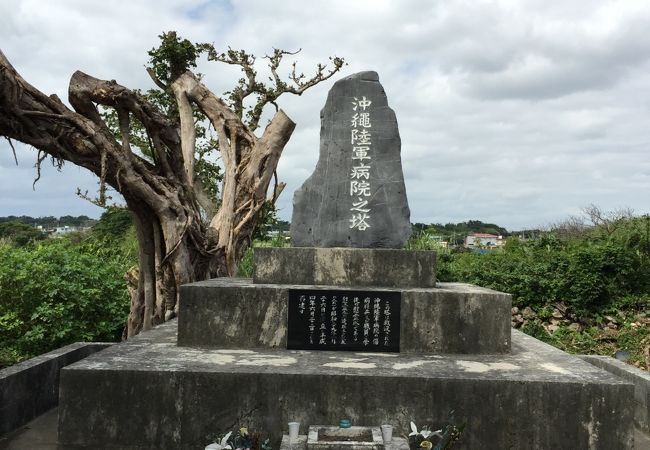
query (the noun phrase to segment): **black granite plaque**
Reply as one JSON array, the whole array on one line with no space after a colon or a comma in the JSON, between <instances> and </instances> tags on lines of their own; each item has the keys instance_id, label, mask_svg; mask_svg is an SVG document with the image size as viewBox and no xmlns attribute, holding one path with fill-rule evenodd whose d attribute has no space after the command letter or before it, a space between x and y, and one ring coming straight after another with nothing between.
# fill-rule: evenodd
<instances>
[{"instance_id":1,"label":"black granite plaque","mask_svg":"<svg viewBox=\"0 0 650 450\"><path fill-rule=\"evenodd\" d=\"M334 350L376 352L399 352L400 322L400 307L401 293L388 291L359 291L292 289L289 293L288 322L288 349L308 350Z\"/></svg>"}]
</instances>

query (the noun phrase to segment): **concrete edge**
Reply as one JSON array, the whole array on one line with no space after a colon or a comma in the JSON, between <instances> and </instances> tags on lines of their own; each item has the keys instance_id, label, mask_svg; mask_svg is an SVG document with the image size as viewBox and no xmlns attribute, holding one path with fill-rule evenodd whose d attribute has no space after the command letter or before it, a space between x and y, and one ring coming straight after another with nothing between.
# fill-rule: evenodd
<instances>
[{"instance_id":1,"label":"concrete edge","mask_svg":"<svg viewBox=\"0 0 650 450\"><path fill-rule=\"evenodd\" d=\"M43 413L58 405L59 396L59 375L62 368L110 346L115 343L97 342L90 343L82 342L77 342L0 370L0 435L4 435L17 429Z\"/></svg>"},{"instance_id":2,"label":"concrete edge","mask_svg":"<svg viewBox=\"0 0 650 450\"><path fill-rule=\"evenodd\" d=\"M650 373L644 371L609 356L593 355L576 355L583 360L593 365L609 372L634 384L634 421L636 427L646 433L650 433Z\"/></svg>"}]
</instances>

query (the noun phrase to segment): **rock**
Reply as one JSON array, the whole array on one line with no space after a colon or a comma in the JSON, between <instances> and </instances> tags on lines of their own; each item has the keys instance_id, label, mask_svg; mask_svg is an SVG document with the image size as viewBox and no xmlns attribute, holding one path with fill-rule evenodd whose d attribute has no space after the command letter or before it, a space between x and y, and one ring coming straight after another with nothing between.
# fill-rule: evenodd
<instances>
[{"instance_id":1,"label":"rock","mask_svg":"<svg viewBox=\"0 0 650 450\"><path fill-rule=\"evenodd\" d=\"M526 306L522 312L523 318L527 319L531 319L535 317L536 315L532 309L533 308L527 307Z\"/></svg>"},{"instance_id":2,"label":"rock","mask_svg":"<svg viewBox=\"0 0 650 450\"><path fill-rule=\"evenodd\" d=\"M624 362L628 361L631 355L628 351L619 350L614 353L613 357L618 360Z\"/></svg>"},{"instance_id":3,"label":"rock","mask_svg":"<svg viewBox=\"0 0 650 450\"><path fill-rule=\"evenodd\" d=\"M573 331L579 332L582 331L582 326L578 323L574 322L570 324L568 328L572 330Z\"/></svg>"},{"instance_id":4,"label":"rock","mask_svg":"<svg viewBox=\"0 0 650 450\"><path fill-rule=\"evenodd\" d=\"M521 314L517 314L514 316L514 320L519 323L523 323L524 321L524 319L522 315Z\"/></svg>"},{"instance_id":5,"label":"rock","mask_svg":"<svg viewBox=\"0 0 650 450\"><path fill-rule=\"evenodd\" d=\"M616 330L606 327L602 329L601 334L595 339L602 341L615 341L618 337L618 333Z\"/></svg>"},{"instance_id":6,"label":"rock","mask_svg":"<svg viewBox=\"0 0 650 450\"><path fill-rule=\"evenodd\" d=\"M609 328L614 330L618 329L618 325L613 322L610 321L606 326Z\"/></svg>"},{"instance_id":7,"label":"rock","mask_svg":"<svg viewBox=\"0 0 650 450\"><path fill-rule=\"evenodd\" d=\"M511 315L515 315L519 314L520 311L518 307L514 306L516 307L512 307L511 313L513 314Z\"/></svg>"},{"instance_id":8,"label":"rock","mask_svg":"<svg viewBox=\"0 0 650 450\"><path fill-rule=\"evenodd\" d=\"M386 95L375 71L355 74L338 81L329 92L325 106L321 112L321 135L319 159L314 172L295 193L291 230L291 245L301 247L365 247L402 248L411 234L410 213L407 201L400 154L401 144L395 112L388 106Z\"/></svg>"},{"instance_id":9,"label":"rock","mask_svg":"<svg viewBox=\"0 0 650 450\"><path fill-rule=\"evenodd\" d=\"M610 315L608 315L604 317L605 319L606 320L612 323L616 324L617 322L616 318Z\"/></svg>"},{"instance_id":10,"label":"rock","mask_svg":"<svg viewBox=\"0 0 650 450\"><path fill-rule=\"evenodd\" d=\"M595 323L594 319L593 319L589 317L585 317L581 320L585 325L589 326L593 326Z\"/></svg>"},{"instance_id":11,"label":"rock","mask_svg":"<svg viewBox=\"0 0 650 450\"><path fill-rule=\"evenodd\" d=\"M554 318L550 320L550 323L553 325L559 325L560 323L561 322L557 319Z\"/></svg>"},{"instance_id":12,"label":"rock","mask_svg":"<svg viewBox=\"0 0 650 450\"><path fill-rule=\"evenodd\" d=\"M557 325L551 324L546 327L549 332L552 333L553 333L559 329L559 326Z\"/></svg>"},{"instance_id":13,"label":"rock","mask_svg":"<svg viewBox=\"0 0 650 450\"><path fill-rule=\"evenodd\" d=\"M564 314L557 309L554 309L552 313L552 317L558 319L560 319L564 317Z\"/></svg>"}]
</instances>

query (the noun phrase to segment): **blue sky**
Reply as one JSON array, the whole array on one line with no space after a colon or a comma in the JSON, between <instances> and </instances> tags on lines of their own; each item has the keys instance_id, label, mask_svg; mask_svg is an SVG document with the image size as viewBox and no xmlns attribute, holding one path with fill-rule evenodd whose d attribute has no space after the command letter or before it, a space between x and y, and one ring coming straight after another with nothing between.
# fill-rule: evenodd
<instances>
[{"instance_id":1,"label":"blue sky","mask_svg":"<svg viewBox=\"0 0 650 450\"><path fill-rule=\"evenodd\" d=\"M581 207L594 203L607 210L628 206L638 213L650 212L650 56L650 1L610 1L552 2L537 0L485 1L342 1L301 2L293 1L139 1L23 0L0 3L0 47L24 78L44 92L65 98L70 75L78 69L100 78L113 79L128 87L146 89L152 87L144 68L148 50L157 44L159 33L173 29L194 42L212 42L219 48L244 48L264 55L276 47L303 51L295 58L306 73L332 55L345 57L349 64L341 76L364 70L377 70L400 125L404 173L413 222L456 222L477 218L513 229L542 226L579 212ZM0 144L0 215L99 215L102 211L75 195L76 188L95 190L96 180L70 163L60 173L47 166L33 191L35 151L17 145L19 165L15 165L10 149L4 140ZM312 173L319 151L319 115L332 80L299 97L282 99L279 104L298 125L280 161L279 178L288 183L279 203L282 218L290 218L293 192ZM230 68L207 62L200 67L208 86L218 93L228 90L238 75Z\"/></svg>"}]
</instances>

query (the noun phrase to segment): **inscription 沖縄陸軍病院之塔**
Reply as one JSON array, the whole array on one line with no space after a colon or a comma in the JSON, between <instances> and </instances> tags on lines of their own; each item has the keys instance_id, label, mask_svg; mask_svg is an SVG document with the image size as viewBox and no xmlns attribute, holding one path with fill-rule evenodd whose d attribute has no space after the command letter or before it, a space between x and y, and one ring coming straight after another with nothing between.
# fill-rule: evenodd
<instances>
[{"instance_id":1,"label":"inscription \u6c96\u7e04\u9678\u8ecd\u75c5\u9662\u4e4b\u5854","mask_svg":"<svg viewBox=\"0 0 650 450\"><path fill-rule=\"evenodd\" d=\"M349 228L363 231L370 227L370 208L368 199L371 195L371 180L370 173L372 158L371 150L372 142L372 134L368 129L372 127L370 112L372 101L363 96L359 100L356 96L352 102L351 137L350 142L352 146L352 165L350 185L350 195L353 199L351 209L352 215Z\"/></svg>"}]
</instances>

